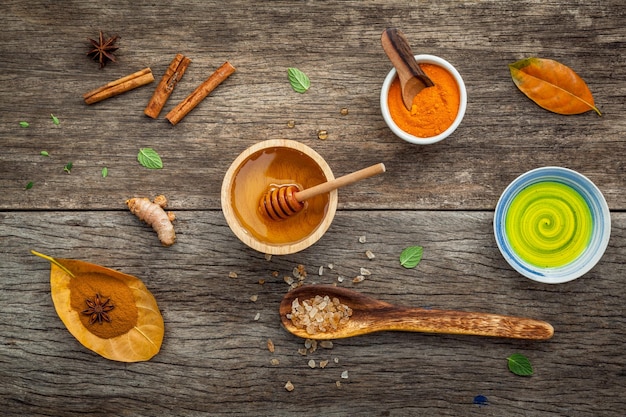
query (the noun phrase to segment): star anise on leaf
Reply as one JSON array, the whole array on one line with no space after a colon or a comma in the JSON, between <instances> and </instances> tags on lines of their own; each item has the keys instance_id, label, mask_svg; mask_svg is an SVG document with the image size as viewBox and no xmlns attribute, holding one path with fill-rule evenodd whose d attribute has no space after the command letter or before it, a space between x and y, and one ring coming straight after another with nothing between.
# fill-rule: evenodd
<instances>
[{"instance_id":1,"label":"star anise on leaf","mask_svg":"<svg viewBox=\"0 0 626 417\"><path fill-rule=\"evenodd\" d=\"M107 322L111 322L108 312L112 310L114 307L110 302L110 298L103 302L101 298L100 299L100 294L96 293L94 300L86 299L87 309L82 311L82 313L90 316L89 324L93 324L97 321L102 325L103 320Z\"/></svg>"},{"instance_id":2,"label":"star anise on leaf","mask_svg":"<svg viewBox=\"0 0 626 417\"><path fill-rule=\"evenodd\" d=\"M115 42L120 38L116 35L110 38L106 39L103 32L100 30L99 36L99 40L89 39L89 40L94 48L86 54L96 61L100 62L100 68L104 67L108 61L116 62L115 56L113 54L119 47L114 46Z\"/></svg>"}]
</instances>

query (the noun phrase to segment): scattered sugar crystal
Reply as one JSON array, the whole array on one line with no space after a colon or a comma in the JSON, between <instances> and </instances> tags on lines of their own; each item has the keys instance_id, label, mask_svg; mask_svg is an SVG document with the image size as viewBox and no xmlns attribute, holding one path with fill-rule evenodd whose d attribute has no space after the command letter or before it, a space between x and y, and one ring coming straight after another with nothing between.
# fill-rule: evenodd
<instances>
[{"instance_id":1,"label":"scattered sugar crystal","mask_svg":"<svg viewBox=\"0 0 626 417\"><path fill-rule=\"evenodd\" d=\"M370 276L371 274L371 273L368 269L361 267L360 270L360 275L366 276Z\"/></svg>"},{"instance_id":2,"label":"scattered sugar crystal","mask_svg":"<svg viewBox=\"0 0 626 417\"><path fill-rule=\"evenodd\" d=\"M318 130L317 135L320 140L326 140L328 138L328 134L327 130Z\"/></svg>"},{"instance_id":3,"label":"scattered sugar crystal","mask_svg":"<svg viewBox=\"0 0 626 417\"><path fill-rule=\"evenodd\" d=\"M348 115L349 113L349 112L348 108L343 108L340 110L340 114L344 116Z\"/></svg>"},{"instance_id":4,"label":"scattered sugar crystal","mask_svg":"<svg viewBox=\"0 0 626 417\"><path fill-rule=\"evenodd\" d=\"M254 294L256 295L252 295L250 298L250 299L252 302L256 302L258 299L258 295Z\"/></svg>"},{"instance_id":5,"label":"scattered sugar crystal","mask_svg":"<svg viewBox=\"0 0 626 417\"><path fill-rule=\"evenodd\" d=\"M255 321L258 321L260 318L260 313L257 312L254 318Z\"/></svg>"},{"instance_id":6,"label":"scattered sugar crystal","mask_svg":"<svg viewBox=\"0 0 626 417\"><path fill-rule=\"evenodd\" d=\"M287 381L287 382L284 387L286 390L290 392L294 390L294 385L290 382L292 381Z\"/></svg>"},{"instance_id":7,"label":"scattered sugar crystal","mask_svg":"<svg viewBox=\"0 0 626 417\"><path fill-rule=\"evenodd\" d=\"M348 377L348 371L346 370L341 373L341 378L344 379L348 379L349 375Z\"/></svg>"},{"instance_id":8,"label":"scattered sugar crystal","mask_svg":"<svg viewBox=\"0 0 626 417\"><path fill-rule=\"evenodd\" d=\"M271 276L275 278L277 278L279 276L279 272L277 271L272 271Z\"/></svg>"},{"instance_id":9,"label":"scattered sugar crystal","mask_svg":"<svg viewBox=\"0 0 626 417\"><path fill-rule=\"evenodd\" d=\"M320 266L318 271L318 275L321 276L323 275L324 271L324 267L322 266Z\"/></svg>"},{"instance_id":10,"label":"scattered sugar crystal","mask_svg":"<svg viewBox=\"0 0 626 417\"><path fill-rule=\"evenodd\" d=\"M335 383L338 388L342 387L341 386L341 381L337 380L336 383Z\"/></svg>"},{"instance_id":11,"label":"scattered sugar crystal","mask_svg":"<svg viewBox=\"0 0 626 417\"><path fill-rule=\"evenodd\" d=\"M339 359L340 358L336 357L333 359L334 363L337 363L335 364L339 363Z\"/></svg>"},{"instance_id":12,"label":"scattered sugar crystal","mask_svg":"<svg viewBox=\"0 0 626 417\"><path fill-rule=\"evenodd\" d=\"M232 271L230 272L229 273L229 278L237 278L238 276L236 272Z\"/></svg>"},{"instance_id":13,"label":"scattered sugar crystal","mask_svg":"<svg viewBox=\"0 0 626 417\"><path fill-rule=\"evenodd\" d=\"M364 235L361 236L360 235L358 239L359 243L366 243L367 239L366 241L366 236Z\"/></svg>"},{"instance_id":14,"label":"scattered sugar crystal","mask_svg":"<svg viewBox=\"0 0 626 417\"><path fill-rule=\"evenodd\" d=\"M352 279L353 283L358 283L364 281L365 277L363 275L359 275Z\"/></svg>"},{"instance_id":15,"label":"scattered sugar crystal","mask_svg":"<svg viewBox=\"0 0 626 417\"><path fill-rule=\"evenodd\" d=\"M270 339L268 339L267 342L267 347L269 351L273 353L275 350L275 346L272 340Z\"/></svg>"},{"instance_id":16,"label":"scattered sugar crystal","mask_svg":"<svg viewBox=\"0 0 626 417\"><path fill-rule=\"evenodd\" d=\"M299 348L298 351L299 354L303 356L306 356L308 352L307 348Z\"/></svg>"},{"instance_id":17,"label":"scattered sugar crystal","mask_svg":"<svg viewBox=\"0 0 626 417\"><path fill-rule=\"evenodd\" d=\"M297 273L297 275L293 275L301 279L302 279L306 278L307 274L307 272L305 266L301 264L300 264L296 267Z\"/></svg>"},{"instance_id":18,"label":"scattered sugar crystal","mask_svg":"<svg viewBox=\"0 0 626 417\"><path fill-rule=\"evenodd\" d=\"M272 254L267 254L267 253L265 254L265 258L267 261L271 261L272 258Z\"/></svg>"},{"instance_id":19,"label":"scattered sugar crystal","mask_svg":"<svg viewBox=\"0 0 626 417\"><path fill-rule=\"evenodd\" d=\"M272 358L270 362L273 365L279 365L280 363L279 359L275 358Z\"/></svg>"},{"instance_id":20,"label":"scattered sugar crystal","mask_svg":"<svg viewBox=\"0 0 626 417\"><path fill-rule=\"evenodd\" d=\"M319 364L320 368L324 369L328 364L329 362L329 360L321 360Z\"/></svg>"},{"instance_id":21,"label":"scattered sugar crystal","mask_svg":"<svg viewBox=\"0 0 626 417\"><path fill-rule=\"evenodd\" d=\"M296 124L297 123L293 120L289 120L287 123L287 127L292 128L294 128Z\"/></svg>"},{"instance_id":22,"label":"scattered sugar crystal","mask_svg":"<svg viewBox=\"0 0 626 417\"><path fill-rule=\"evenodd\" d=\"M284 276L284 280L288 285L292 285L294 282L293 278L289 276Z\"/></svg>"},{"instance_id":23,"label":"scattered sugar crystal","mask_svg":"<svg viewBox=\"0 0 626 417\"><path fill-rule=\"evenodd\" d=\"M263 279L259 279L258 281L259 285L263 285L265 284L265 280Z\"/></svg>"},{"instance_id":24,"label":"scattered sugar crystal","mask_svg":"<svg viewBox=\"0 0 626 417\"><path fill-rule=\"evenodd\" d=\"M338 282L341 283L344 281L344 277L342 276L338 276L337 279Z\"/></svg>"},{"instance_id":25,"label":"scattered sugar crystal","mask_svg":"<svg viewBox=\"0 0 626 417\"><path fill-rule=\"evenodd\" d=\"M324 340L319 343L319 346L325 349L332 349L333 347L333 342L328 340Z\"/></svg>"},{"instance_id":26,"label":"scattered sugar crystal","mask_svg":"<svg viewBox=\"0 0 626 417\"><path fill-rule=\"evenodd\" d=\"M375 258L375 257L374 253L370 250L367 250L365 253L366 257L371 260Z\"/></svg>"},{"instance_id":27,"label":"scattered sugar crystal","mask_svg":"<svg viewBox=\"0 0 626 417\"><path fill-rule=\"evenodd\" d=\"M330 270L333 270L334 268L334 264L332 263L330 263L327 265Z\"/></svg>"},{"instance_id":28,"label":"scattered sugar crystal","mask_svg":"<svg viewBox=\"0 0 626 417\"><path fill-rule=\"evenodd\" d=\"M308 361L308 366L313 369L316 367L316 364L314 360L312 359Z\"/></svg>"}]
</instances>

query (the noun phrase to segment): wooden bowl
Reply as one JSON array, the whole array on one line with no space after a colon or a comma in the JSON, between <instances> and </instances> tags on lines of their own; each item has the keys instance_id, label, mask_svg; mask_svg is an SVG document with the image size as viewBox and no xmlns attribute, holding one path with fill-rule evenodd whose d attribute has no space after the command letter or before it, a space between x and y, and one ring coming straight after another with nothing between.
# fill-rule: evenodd
<instances>
[{"instance_id":1,"label":"wooden bowl","mask_svg":"<svg viewBox=\"0 0 626 417\"><path fill-rule=\"evenodd\" d=\"M336 189L306 201L304 209L288 219L277 221L270 219L259 210L259 204L262 198L272 187L294 183L303 189L334 179L334 175L325 160L311 148L298 142L290 140L275 139L258 143L243 151L234 161L226 173L222 184L221 195L222 210L229 226L235 235L246 245L262 253L281 255L295 253L305 249L317 242L329 228L336 211L338 199Z\"/></svg>"}]
</instances>

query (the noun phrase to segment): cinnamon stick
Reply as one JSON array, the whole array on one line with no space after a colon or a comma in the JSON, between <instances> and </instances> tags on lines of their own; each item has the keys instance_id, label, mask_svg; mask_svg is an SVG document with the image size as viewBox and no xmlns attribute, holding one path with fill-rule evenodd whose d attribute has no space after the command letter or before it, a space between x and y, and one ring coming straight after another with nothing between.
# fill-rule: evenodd
<instances>
[{"instance_id":1,"label":"cinnamon stick","mask_svg":"<svg viewBox=\"0 0 626 417\"><path fill-rule=\"evenodd\" d=\"M228 61L223 64L205 81L200 85L188 96L166 115L165 118L173 125L175 125L191 111L219 85L232 74L237 70Z\"/></svg>"},{"instance_id":2,"label":"cinnamon stick","mask_svg":"<svg viewBox=\"0 0 626 417\"><path fill-rule=\"evenodd\" d=\"M110 82L103 86L84 94L83 97L86 104L92 104L137 88L154 81L154 78L150 68L146 68L114 81Z\"/></svg>"},{"instance_id":3,"label":"cinnamon stick","mask_svg":"<svg viewBox=\"0 0 626 417\"><path fill-rule=\"evenodd\" d=\"M175 86L182 77L191 61L190 59L179 53L178 53L171 62L156 88L151 99L145 109L144 114L154 119L157 118L169 97L172 93Z\"/></svg>"}]
</instances>

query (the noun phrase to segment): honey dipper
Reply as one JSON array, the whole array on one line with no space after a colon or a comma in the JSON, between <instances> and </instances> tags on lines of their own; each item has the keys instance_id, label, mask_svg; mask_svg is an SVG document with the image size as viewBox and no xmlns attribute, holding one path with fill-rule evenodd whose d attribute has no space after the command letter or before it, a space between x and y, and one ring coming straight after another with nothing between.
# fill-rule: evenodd
<instances>
[{"instance_id":1,"label":"honey dipper","mask_svg":"<svg viewBox=\"0 0 626 417\"><path fill-rule=\"evenodd\" d=\"M281 220L286 219L300 211L304 208L304 201L318 195L326 193L341 187L378 174L385 172L385 167L382 162L360 170L300 191L299 186L293 185L284 185L271 189L261 198L259 207L262 213L273 220Z\"/></svg>"}]
</instances>

